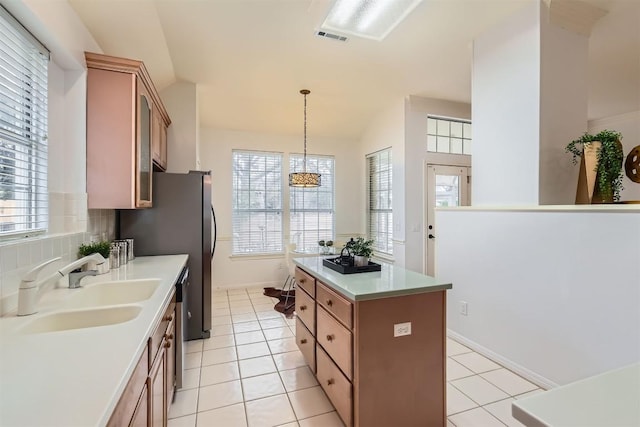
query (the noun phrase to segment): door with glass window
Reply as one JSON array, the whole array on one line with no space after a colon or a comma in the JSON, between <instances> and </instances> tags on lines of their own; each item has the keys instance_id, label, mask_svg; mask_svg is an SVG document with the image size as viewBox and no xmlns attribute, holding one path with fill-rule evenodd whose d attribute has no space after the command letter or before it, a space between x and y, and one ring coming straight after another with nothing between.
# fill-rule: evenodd
<instances>
[{"instance_id":1,"label":"door with glass window","mask_svg":"<svg viewBox=\"0 0 640 427\"><path fill-rule=\"evenodd\" d=\"M468 206L470 203L470 174L471 168L467 167L459 166L436 165L428 164L426 167L426 181L425 185L426 193L426 205L425 210L426 214L425 249L425 254L424 269L426 274L430 276L436 276L435 265L435 241L437 237L437 229L435 221L435 208L440 207L447 207Z\"/></svg>"}]
</instances>

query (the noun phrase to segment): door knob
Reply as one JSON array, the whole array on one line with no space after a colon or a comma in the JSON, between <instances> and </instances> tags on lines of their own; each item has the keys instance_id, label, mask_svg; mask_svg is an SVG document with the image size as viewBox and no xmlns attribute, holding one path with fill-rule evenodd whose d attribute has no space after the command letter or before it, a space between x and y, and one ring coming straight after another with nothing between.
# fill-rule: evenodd
<instances>
[{"instance_id":1,"label":"door knob","mask_svg":"<svg viewBox=\"0 0 640 427\"><path fill-rule=\"evenodd\" d=\"M431 234L429 234L428 237L430 239L435 239L435 235Z\"/></svg>"}]
</instances>

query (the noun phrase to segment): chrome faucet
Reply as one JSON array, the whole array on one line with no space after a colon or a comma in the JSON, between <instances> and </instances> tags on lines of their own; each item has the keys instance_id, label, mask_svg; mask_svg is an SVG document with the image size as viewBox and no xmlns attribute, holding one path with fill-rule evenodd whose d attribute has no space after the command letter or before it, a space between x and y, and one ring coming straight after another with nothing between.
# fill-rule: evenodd
<instances>
[{"instance_id":1,"label":"chrome faucet","mask_svg":"<svg viewBox=\"0 0 640 427\"><path fill-rule=\"evenodd\" d=\"M89 255L72 262L58 271L59 274L63 277L68 274L69 278L68 280L69 288L74 289L80 287L79 283L82 278L88 275L96 275L98 271L93 270L82 272L73 272L77 269L91 261L95 261L99 265L107 261L99 254L96 253Z\"/></svg>"},{"instance_id":2,"label":"chrome faucet","mask_svg":"<svg viewBox=\"0 0 640 427\"><path fill-rule=\"evenodd\" d=\"M80 282L83 277L90 276L94 276L98 274L98 270L89 270L85 271L73 271L68 274L69 288L74 289L81 287Z\"/></svg>"},{"instance_id":3,"label":"chrome faucet","mask_svg":"<svg viewBox=\"0 0 640 427\"><path fill-rule=\"evenodd\" d=\"M45 286L58 280L66 275L69 275L69 288L78 288L81 278L87 275L98 274L95 270L88 272L82 272L71 274L72 272L90 261L95 261L100 265L106 261L100 254L96 253L72 262L44 279L36 280L38 274L44 267L53 262L60 260L60 258L55 258L45 262L35 267L25 275L20 284L18 298L18 316L23 316L35 314L37 312L36 305L41 294Z\"/></svg>"}]
</instances>

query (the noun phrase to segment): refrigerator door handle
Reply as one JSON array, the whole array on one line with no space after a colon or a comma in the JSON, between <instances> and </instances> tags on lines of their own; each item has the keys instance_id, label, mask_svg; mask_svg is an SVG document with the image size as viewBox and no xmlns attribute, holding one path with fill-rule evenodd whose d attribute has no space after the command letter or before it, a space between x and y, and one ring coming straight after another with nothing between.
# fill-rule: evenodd
<instances>
[{"instance_id":1,"label":"refrigerator door handle","mask_svg":"<svg viewBox=\"0 0 640 427\"><path fill-rule=\"evenodd\" d=\"M213 229L212 247L211 250L211 258L212 260L215 252L217 236L217 228L215 212L212 204L211 206L211 210Z\"/></svg>"}]
</instances>

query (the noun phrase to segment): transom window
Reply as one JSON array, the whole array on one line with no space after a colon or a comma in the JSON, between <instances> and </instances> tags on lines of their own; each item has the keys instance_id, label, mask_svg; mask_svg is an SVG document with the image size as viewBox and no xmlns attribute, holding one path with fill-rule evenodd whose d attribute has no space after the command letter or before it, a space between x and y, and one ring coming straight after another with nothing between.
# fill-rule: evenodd
<instances>
[{"instance_id":1,"label":"transom window","mask_svg":"<svg viewBox=\"0 0 640 427\"><path fill-rule=\"evenodd\" d=\"M368 238L374 240L374 251L390 255L393 254L393 222L392 199L392 156L391 149L386 149L367 156L368 178L368 217L367 232Z\"/></svg>"},{"instance_id":2,"label":"transom window","mask_svg":"<svg viewBox=\"0 0 640 427\"><path fill-rule=\"evenodd\" d=\"M282 153L242 151L234 150L232 154L233 158L233 210L232 214L233 226L233 254L281 253L283 249L282 216Z\"/></svg>"},{"instance_id":3,"label":"transom window","mask_svg":"<svg viewBox=\"0 0 640 427\"><path fill-rule=\"evenodd\" d=\"M0 5L0 237L11 235L23 235L46 230L48 223L47 171L47 112L48 68L49 52L16 20Z\"/></svg>"},{"instance_id":4,"label":"transom window","mask_svg":"<svg viewBox=\"0 0 640 427\"><path fill-rule=\"evenodd\" d=\"M335 219L334 206L334 158L329 156L313 156L307 155L307 171L321 174L321 186L314 188L302 188L290 187L290 243L295 243L298 250L307 251L317 250L319 240L333 240ZM289 158L289 164L290 172L303 172L303 155L291 154Z\"/></svg>"},{"instance_id":5,"label":"transom window","mask_svg":"<svg viewBox=\"0 0 640 427\"><path fill-rule=\"evenodd\" d=\"M427 121L427 151L431 152L472 155L472 133L471 122L467 120L444 118L433 116L428 116Z\"/></svg>"}]
</instances>

